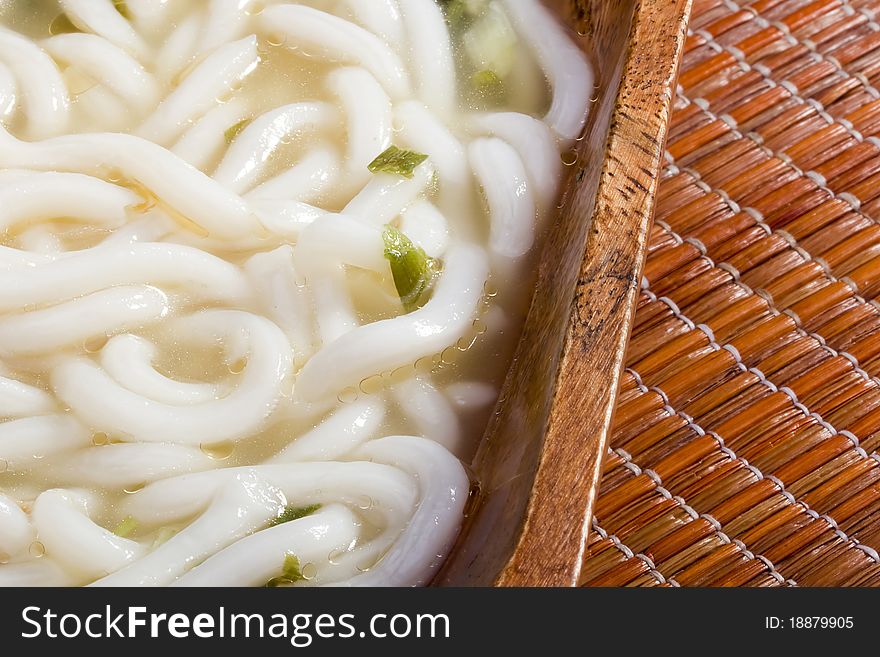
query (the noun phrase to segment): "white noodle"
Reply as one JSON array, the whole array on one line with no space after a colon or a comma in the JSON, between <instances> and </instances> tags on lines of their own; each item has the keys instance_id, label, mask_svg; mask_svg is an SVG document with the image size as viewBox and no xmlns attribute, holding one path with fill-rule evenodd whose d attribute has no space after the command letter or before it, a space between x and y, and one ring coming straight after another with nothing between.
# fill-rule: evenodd
<instances>
[{"instance_id":1,"label":"white noodle","mask_svg":"<svg viewBox=\"0 0 880 657\"><path fill-rule=\"evenodd\" d=\"M0 206L3 210L0 220L0 229L8 229L20 223L64 218L103 224L109 227L118 227L127 220L126 208L142 203L143 199L128 190L93 177L72 173L45 172L0 185Z\"/></svg>"},{"instance_id":2,"label":"white noodle","mask_svg":"<svg viewBox=\"0 0 880 657\"><path fill-rule=\"evenodd\" d=\"M563 140L572 140L578 137L585 124L591 95L593 91L593 74L585 55L572 41L553 17L537 0L501 0L517 30L533 49L553 89L553 102L544 120Z\"/></svg>"},{"instance_id":3,"label":"white noodle","mask_svg":"<svg viewBox=\"0 0 880 657\"><path fill-rule=\"evenodd\" d=\"M516 149L528 173L530 181L535 191L535 196L543 212L547 211L556 198L561 175L562 161L559 155L559 149L551 131L545 123L527 115L513 112L472 115L468 123L469 128L474 132L496 136L507 142Z\"/></svg>"},{"instance_id":4,"label":"white noodle","mask_svg":"<svg viewBox=\"0 0 880 657\"><path fill-rule=\"evenodd\" d=\"M43 354L73 345L82 345L86 340L113 332L136 328L163 318L170 313L169 299L160 289L145 285L130 285L113 287L52 306L18 315L0 317L0 354L5 356Z\"/></svg>"},{"instance_id":5,"label":"white noodle","mask_svg":"<svg viewBox=\"0 0 880 657\"><path fill-rule=\"evenodd\" d=\"M143 112L154 106L159 96L158 87L153 77L146 71L142 65L123 50L105 39L94 35L73 33L53 36L43 43L43 47L57 60L63 61L75 66L84 73L99 81L127 101Z\"/></svg>"},{"instance_id":6,"label":"white noodle","mask_svg":"<svg viewBox=\"0 0 880 657\"><path fill-rule=\"evenodd\" d=\"M65 452L88 444L91 435L81 425L68 415L60 413L23 418L0 423L0 458L13 471L23 469L34 461L49 455Z\"/></svg>"},{"instance_id":7,"label":"white noodle","mask_svg":"<svg viewBox=\"0 0 880 657\"><path fill-rule=\"evenodd\" d=\"M327 77L328 87L340 100L345 111L347 122L346 184L353 189L361 189L371 177L367 166L390 145L392 133L392 109L390 99L374 77L366 70L353 67L346 67L335 70Z\"/></svg>"},{"instance_id":8,"label":"white noodle","mask_svg":"<svg viewBox=\"0 0 880 657\"><path fill-rule=\"evenodd\" d=\"M194 59L196 55L195 50L197 46L203 22L203 17L201 12L197 10L185 18L173 28L168 38L162 45L155 57L155 69L165 83L169 83L176 79ZM166 30L169 27L166 22Z\"/></svg>"},{"instance_id":9,"label":"white noodle","mask_svg":"<svg viewBox=\"0 0 880 657\"><path fill-rule=\"evenodd\" d=\"M335 148L318 146L291 168L259 185L246 195L248 199L289 199L310 203L318 200L329 187L334 184L340 174L341 164L338 153Z\"/></svg>"},{"instance_id":10,"label":"white noodle","mask_svg":"<svg viewBox=\"0 0 880 657\"><path fill-rule=\"evenodd\" d=\"M42 138L60 133L67 125L70 103L65 85L57 67L48 55L34 43L10 30L0 27L0 60L15 77L22 98L22 102L27 118L29 137Z\"/></svg>"},{"instance_id":11,"label":"white noodle","mask_svg":"<svg viewBox=\"0 0 880 657\"><path fill-rule=\"evenodd\" d=\"M213 443L241 439L257 431L280 400L285 382L291 375L292 359L287 339L277 326L264 318L237 311L208 310L177 320L180 332L194 340L241 339L244 343L244 353L232 357L247 356L247 364L234 390L224 397L190 405L169 404L141 395L122 386L100 367L82 357L72 358L63 362L53 371L52 378L56 393L69 404L76 413L91 425L125 438L146 442L172 442L184 444ZM0 324L0 346L3 334Z\"/></svg>"},{"instance_id":12,"label":"white noodle","mask_svg":"<svg viewBox=\"0 0 880 657\"><path fill-rule=\"evenodd\" d=\"M363 0L341 0L341 4L346 6L357 22L381 38L399 52L404 33L400 11L396 0L374 0L370 2L363 2Z\"/></svg>"},{"instance_id":13,"label":"white noodle","mask_svg":"<svg viewBox=\"0 0 880 657\"><path fill-rule=\"evenodd\" d=\"M256 4L258 0L211 0L207 12L207 19L202 30L202 37L199 44L198 53L210 51L230 41L240 38L248 17L246 12Z\"/></svg>"},{"instance_id":14,"label":"white noodle","mask_svg":"<svg viewBox=\"0 0 880 657\"><path fill-rule=\"evenodd\" d=\"M190 247L159 243L130 243L117 247L106 245L82 251L31 269L11 271L0 280L0 310L9 310L29 304L55 303L101 290L112 280L112 285L131 284L143 282L162 287L183 287L194 298L232 301L243 300L249 294L249 286L241 271L224 260Z\"/></svg>"},{"instance_id":15,"label":"white noodle","mask_svg":"<svg viewBox=\"0 0 880 657\"><path fill-rule=\"evenodd\" d=\"M433 297L424 307L407 315L358 327L325 346L312 357L297 376L296 391L304 400L315 400L351 385L356 385L367 377L413 363L421 357L433 354L454 343L464 332L474 318L488 273L488 265L485 254L481 249L467 245L453 247L448 253L444 272L437 284Z\"/></svg>"},{"instance_id":16,"label":"white noodle","mask_svg":"<svg viewBox=\"0 0 880 657\"><path fill-rule=\"evenodd\" d=\"M86 448L73 453L63 455L63 465L59 463L56 469L58 478L72 485L101 487L107 489L135 489L143 484L174 476L203 471L218 467L218 461L212 459L199 449L181 445L163 444L120 443Z\"/></svg>"},{"instance_id":17,"label":"white noodle","mask_svg":"<svg viewBox=\"0 0 880 657\"><path fill-rule=\"evenodd\" d=\"M257 118L243 129L235 138L213 176L220 184L239 193L246 191L260 174L271 156L284 142L310 129L333 126L338 120L336 110L333 106L326 103L297 103L278 108Z\"/></svg>"},{"instance_id":18,"label":"white noodle","mask_svg":"<svg viewBox=\"0 0 880 657\"><path fill-rule=\"evenodd\" d=\"M49 587L70 586L78 583L62 567L50 559L42 558L41 559L4 565L0 565L0 587Z\"/></svg>"},{"instance_id":19,"label":"white noodle","mask_svg":"<svg viewBox=\"0 0 880 657\"><path fill-rule=\"evenodd\" d=\"M304 286L297 284L297 275L294 265L293 249L289 246L283 246L271 252L254 255L245 265L245 271L250 276L254 290L259 299L264 314L272 319L286 334L290 342L296 366L301 366L314 350L313 337L314 327L310 317L308 296Z\"/></svg>"},{"instance_id":20,"label":"white noodle","mask_svg":"<svg viewBox=\"0 0 880 657\"><path fill-rule=\"evenodd\" d=\"M382 84L393 98L400 99L408 94L409 84L407 73L399 57L378 37L358 26L331 14L306 6L288 4L269 7L259 17L260 24L267 33L282 33L289 42L296 43L297 48L314 56L331 60L361 65L372 73Z\"/></svg>"},{"instance_id":21,"label":"white noodle","mask_svg":"<svg viewBox=\"0 0 880 657\"><path fill-rule=\"evenodd\" d=\"M406 416L411 418L420 435L435 441L454 454L458 453L463 449L461 427L456 413L445 396L429 381L422 378L411 378L395 387L395 396Z\"/></svg>"},{"instance_id":22,"label":"white noodle","mask_svg":"<svg viewBox=\"0 0 880 657\"><path fill-rule=\"evenodd\" d=\"M265 525L271 518L277 515L284 502L284 496L278 489L262 481L252 473L242 473L219 491L213 504L204 514L182 531L139 560L107 577L98 580L94 586L155 586L168 585L187 570L208 556Z\"/></svg>"},{"instance_id":23,"label":"white noodle","mask_svg":"<svg viewBox=\"0 0 880 657\"><path fill-rule=\"evenodd\" d=\"M409 179L383 173L378 174L345 206L344 213L361 218L377 225L389 223L418 198L430 183L434 174L434 168L429 160L415 168L413 177Z\"/></svg>"},{"instance_id":24,"label":"white noodle","mask_svg":"<svg viewBox=\"0 0 880 657\"><path fill-rule=\"evenodd\" d=\"M483 190L489 206L490 220L490 246L493 252L508 258L520 257L531 249L535 235L536 206L524 166L519 154L508 144L499 138L480 138L473 141L469 147L470 161Z\"/></svg>"},{"instance_id":25,"label":"white noodle","mask_svg":"<svg viewBox=\"0 0 880 657\"><path fill-rule=\"evenodd\" d=\"M207 173L210 164L218 158L226 144L226 131L246 119L249 111L246 103L239 98L234 98L228 102L218 106L206 113L193 127L186 131L170 150L191 165Z\"/></svg>"},{"instance_id":26,"label":"white noodle","mask_svg":"<svg viewBox=\"0 0 880 657\"><path fill-rule=\"evenodd\" d=\"M112 0L59 0L61 6L74 24L84 30L92 32L103 37L142 60L146 59L149 55L150 49L142 38L115 8Z\"/></svg>"},{"instance_id":27,"label":"white noodle","mask_svg":"<svg viewBox=\"0 0 880 657\"><path fill-rule=\"evenodd\" d=\"M139 135L154 142L165 145L178 137L186 124L202 115L216 105L218 98L227 93L238 83L255 69L259 61L255 36L250 36L219 48L198 65L181 83L177 88L162 101L155 111L136 131Z\"/></svg>"},{"instance_id":28,"label":"white noodle","mask_svg":"<svg viewBox=\"0 0 880 657\"><path fill-rule=\"evenodd\" d=\"M304 569L310 564L327 560L328 556L344 552L356 541L361 522L346 506L333 504L312 515L260 531L222 550L178 579L174 586L262 586L278 573L278 564L283 563L287 554L295 555Z\"/></svg>"},{"instance_id":29,"label":"white noodle","mask_svg":"<svg viewBox=\"0 0 880 657\"><path fill-rule=\"evenodd\" d=\"M399 0L409 44L409 51L412 66L416 74L418 93L421 100L436 113L445 118L452 115L456 94L456 77L450 37L442 11L434 0Z\"/></svg>"},{"instance_id":30,"label":"white noodle","mask_svg":"<svg viewBox=\"0 0 880 657\"><path fill-rule=\"evenodd\" d=\"M127 177L144 185L158 198L167 203L184 216L217 236L234 237L247 234L256 228L256 219L243 200L165 149L138 137L122 134L109 134L70 135L32 143L21 142L0 129L0 166L27 167L41 170L98 172L107 167L114 167Z\"/></svg>"},{"instance_id":31,"label":"white noodle","mask_svg":"<svg viewBox=\"0 0 880 657\"><path fill-rule=\"evenodd\" d=\"M17 85L14 75L7 65L0 63L0 120L6 121L12 115L16 108L17 102Z\"/></svg>"},{"instance_id":32,"label":"white noodle","mask_svg":"<svg viewBox=\"0 0 880 657\"><path fill-rule=\"evenodd\" d=\"M96 503L92 497L77 491L60 489L44 491L35 501L32 514L35 528L47 554L81 581L86 582L118 569L142 556L146 551L144 547L133 541L118 536L94 523L90 518L90 510Z\"/></svg>"},{"instance_id":33,"label":"white noodle","mask_svg":"<svg viewBox=\"0 0 880 657\"><path fill-rule=\"evenodd\" d=\"M157 354L157 347L146 339L130 334L113 336L100 351L100 363L109 376L121 385L134 393L166 404L185 405L204 403L215 400L221 396L223 391L220 385L208 383L192 383L175 381L155 370L153 364Z\"/></svg>"},{"instance_id":34,"label":"white noodle","mask_svg":"<svg viewBox=\"0 0 880 657\"><path fill-rule=\"evenodd\" d=\"M52 412L56 408L56 404L51 395L40 389L7 377L0 377L0 409L4 417L23 417L35 415L40 415Z\"/></svg>"},{"instance_id":35,"label":"white noodle","mask_svg":"<svg viewBox=\"0 0 880 657\"><path fill-rule=\"evenodd\" d=\"M421 200L414 203L403 211L401 226L403 232L416 244L425 250L430 257L439 258L443 256L450 242L450 234L448 222L445 216L439 211L437 207L428 201Z\"/></svg>"},{"instance_id":36,"label":"white noodle","mask_svg":"<svg viewBox=\"0 0 880 657\"><path fill-rule=\"evenodd\" d=\"M266 463L279 463L301 461L335 460L351 452L374 435L385 417L385 406L381 401L373 399L356 402L342 406L315 428L299 437Z\"/></svg>"},{"instance_id":37,"label":"white noodle","mask_svg":"<svg viewBox=\"0 0 880 657\"><path fill-rule=\"evenodd\" d=\"M36 535L27 515L14 500L0 493L0 554L8 558L15 557L27 550Z\"/></svg>"}]
</instances>

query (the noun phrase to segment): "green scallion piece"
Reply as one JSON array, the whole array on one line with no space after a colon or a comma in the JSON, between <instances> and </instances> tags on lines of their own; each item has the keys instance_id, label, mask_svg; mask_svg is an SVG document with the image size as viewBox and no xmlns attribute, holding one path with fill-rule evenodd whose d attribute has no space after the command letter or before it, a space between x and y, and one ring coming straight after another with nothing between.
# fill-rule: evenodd
<instances>
[{"instance_id":1,"label":"green scallion piece","mask_svg":"<svg viewBox=\"0 0 880 657\"><path fill-rule=\"evenodd\" d=\"M387 173L399 175L403 177L411 179L414 175L414 170L429 157L425 154L420 153L413 151L405 150L392 145L375 158L368 166L369 171L373 173Z\"/></svg>"},{"instance_id":2,"label":"green scallion piece","mask_svg":"<svg viewBox=\"0 0 880 657\"><path fill-rule=\"evenodd\" d=\"M471 80L472 86L481 94L487 97L498 98L504 95L504 83L500 76L491 69L485 69L476 72L472 75Z\"/></svg>"},{"instance_id":3,"label":"green scallion piece","mask_svg":"<svg viewBox=\"0 0 880 657\"><path fill-rule=\"evenodd\" d=\"M284 560L282 568L282 575L273 578L268 581L266 587L277 587L289 585L301 580L305 579L302 573L299 560L293 553L287 553Z\"/></svg>"},{"instance_id":4,"label":"green scallion piece","mask_svg":"<svg viewBox=\"0 0 880 657\"><path fill-rule=\"evenodd\" d=\"M313 504L308 506L296 507L290 505L286 506L279 516L271 521L270 526L274 526L282 524L308 516L314 513L321 508L321 504Z\"/></svg>"},{"instance_id":5,"label":"green scallion piece","mask_svg":"<svg viewBox=\"0 0 880 657\"><path fill-rule=\"evenodd\" d=\"M423 295L433 282L439 270L439 263L434 259L429 257L422 248L416 245L403 233L391 225L386 225L383 234L385 258L389 261L392 274L397 291L405 310L409 312L419 307L419 303Z\"/></svg>"},{"instance_id":6,"label":"green scallion piece","mask_svg":"<svg viewBox=\"0 0 880 657\"><path fill-rule=\"evenodd\" d=\"M227 145L231 144L241 132L251 121L251 119L244 119L227 128L224 132L224 137Z\"/></svg>"},{"instance_id":7,"label":"green scallion piece","mask_svg":"<svg viewBox=\"0 0 880 657\"><path fill-rule=\"evenodd\" d=\"M129 515L122 520L112 532L118 536L125 538L132 534L137 529L138 525L137 521L133 517Z\"/></svg>"}]
</instances>

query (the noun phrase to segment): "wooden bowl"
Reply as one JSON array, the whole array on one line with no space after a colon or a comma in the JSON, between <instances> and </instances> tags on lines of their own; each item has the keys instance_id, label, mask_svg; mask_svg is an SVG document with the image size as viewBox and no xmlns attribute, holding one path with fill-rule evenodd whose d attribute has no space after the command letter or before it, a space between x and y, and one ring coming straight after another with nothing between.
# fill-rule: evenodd
<instances>
[{"instance_id":1,"label":"wooden bowl","mask_svg":"<svg viewBox=\"0 0 880 657\"><path fill-rule=\"evenodd\" d=\"M480 485L457 543L434 583L440 585L573 586L577 583L629 333L635 309L678 63L684 41L691 0L548 0L581 35L593 57L599 85L584 138L579 144L579 167L574 167L564 190L562 208L544 246L533 299L520 342L494 414L472 466Z\"/></svg>"}]
</instances>

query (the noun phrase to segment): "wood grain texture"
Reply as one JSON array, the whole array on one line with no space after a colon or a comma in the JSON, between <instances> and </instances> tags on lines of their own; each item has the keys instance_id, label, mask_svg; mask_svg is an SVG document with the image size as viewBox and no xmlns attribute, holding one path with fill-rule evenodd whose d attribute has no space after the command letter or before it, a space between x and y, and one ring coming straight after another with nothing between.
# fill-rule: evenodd
<instances>
[{"instance_id":1,"label":"wood grain texture","mask_svg":"<svg viewBox=\"0 0 880 657\"><path fill-rule=\"evenodd\" d=\"M691 0L558 0L554 2L579 32L587 34L597 54L598 96L577 154L584 167L574 167L565 188L560 215L545 243L532 304L511 370L473 466L480 487L456 546L434 583L444 585L575 586L581 569L586 537L636 301L679 58L684 40Z\"/></svg>"}]
</instances>

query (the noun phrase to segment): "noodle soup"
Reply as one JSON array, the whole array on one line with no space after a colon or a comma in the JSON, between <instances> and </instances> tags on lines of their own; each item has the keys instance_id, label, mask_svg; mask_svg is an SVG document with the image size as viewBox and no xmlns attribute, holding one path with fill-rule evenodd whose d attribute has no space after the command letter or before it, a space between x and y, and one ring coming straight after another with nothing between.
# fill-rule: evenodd
<instances>
[{"instance_id":1,"label":"noodle soup","mask_svg":"<svg viewBox=\"0 0 880 657\"><path fill-rule=\"evenodd\" d=\"M314 0L309 2L38 0L0 3L0 269L0 585L420 585L438 569L460 526L470 485L466 470L495 402L528 304L537 246L554 209L564 158L583 127L592 86L590 67L568 33L537 0Z\"/></svg>"}]
</instances>

